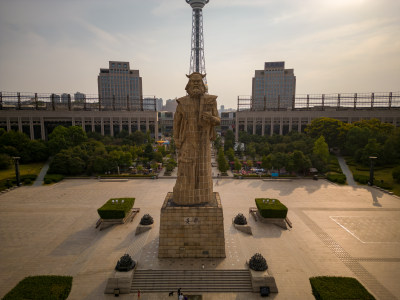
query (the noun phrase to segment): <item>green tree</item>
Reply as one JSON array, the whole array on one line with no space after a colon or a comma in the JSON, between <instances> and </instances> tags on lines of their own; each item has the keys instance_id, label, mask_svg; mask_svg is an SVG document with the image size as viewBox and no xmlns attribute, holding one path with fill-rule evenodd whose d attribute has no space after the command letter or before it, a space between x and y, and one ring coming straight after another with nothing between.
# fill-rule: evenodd
<instances>
[{"instance_id":1,"label":"green tree","mask_svg":"<svg viewBox=\"0 0 400 300\"><path fill-rule=\"evenodd\" d=\"M394 168L392 172L392 176L395 182L396 181L398 183L400 183L400 166L399 166L395 168Z\"/></svg>"},{"instance_id":2,"label":"green tree","mask_svg":"<svg viewBox=\"0 0 400 300\"><path fill-rule=\"evenodd\" d=\"M11 165L11 157L9 155L2 153L0 153L0 170L3 170L8 169Z\"/></svg>"},{"instance_id":3,"label":"green tree","mask_svg":"<svg viewBox=\"0 0 400 300\"><path fill-rule=\"evenodd\" d=\"M381 164L383 160L381 155L382 151L382 145L378 143L376 139L369 139L369 140L366 146L362 149L361 162L365 165L369 165L371 160L368 158L372 156L377 157L377 164Z\"/></svg>"},{"instance_id":4,"label":"green tree","mask_svg":"<svg viewBox=\"0 0 400 300\"><path fill-rule=\"evenodd\" d=\"M225 157L224 152L222 148L220 148L218 152L218 156L217 160L218 164L218 168L220 172L225 173L228 169L229 168L228 163Z\"/></svg>"},{"instance_id":5,"label":"green tree","mask_svg":"<svg viewBox=\"0 0 400 300\"><path fill-rule=\"evenodd\" d=\"M304 153L298 150L295 150L292 155L293 167L294 171L298 172L302 172L304 174L311 166L311 162L309 158L304 155Z\"/></svg>"},{"instance_id":6,"label":"green tree","mask_svg":"<svg viewBox=\"0 0 400 300\"><path fill-rule=\"evenodd\" d=\"M238 158L235 158L234 161L234 170L239 171L241 170L242 166Z\"/></svg>"},{"instance_id":7,"label":"green tree","mask_svg":"<svg viewBox=\"0 0 400 300\"><path fill-rule=\"evenodd\" d=\"M268 170L272 168L272 165L271 160L272 154L270 154L267 156L264 155L262 158L262 162L261 166L266 170Z\"/></svg>"},{"instance_id":8,"label":"green tree","mask_svg":"<svg viewBox=\"0 0 400 300\"><path fill-rule=\"evenodd\" d=\"M50 153L55 154L59 152L64 149L75 146L79 145L87 140L86 134L80 126L72 126L67 128L63 126L57 126L49 136L48 146Z\"/></svg>"},{"instance_id":9,"label":"green tree","mask_svg":"<svg viewBox=\"0 0 400 300\"><path fill-rule=\"evenodd\" d=\"M255 144L254 142L250 142L250 143L246 145L245 152L246 155L250 156L254 160L256 156L256 151Z\"/></svg>"},{"instance_id":10,"label":"green tree","mask_svg":"<svg viewBox=\"0 0 400 300\"><path fill-rule=\"evenodd\" d=\"M335 147L342 147L344 143L347 132L349 127L344 123L336 119L328 118L322 117L324 118L319 118L315 119L306 127L305 132L312 137L316 138L320 136L324 136L326 142L330 148Z\"/></svg>"},{"instance_id":11,"label":"green tree","mask_svg":"<svg viewBox=\"0 0 400 300\"><path fill-rule=\"evenodd\" d=\"M313 153L316 156L323 162L326 164L328 163L329 159L329 150L328 145L325 141L325 138L321 135L315 142L314 144Z\"/></svg>"},{"instance_id":12,"label":"green tree","mask_svg":"<svg viewBox=\"0 0 400 300\"><path fill-rule=\"evenodd\" d=\"M232 148L233 150L235 143L235 136L232 130L227 130L226 134L225 132L224 143L224 151L226 151L230 148Z\"/></svg>"},{"instance_id":13,"label":"green tree","mask_svg":"<svg viewBox=\"0 0 400 300\"><path fill-rule=\"evenodd\" d=\"M354 155L358 149L363 149L368 142L368 140L371 136L371 132L368 127L354 126L352 126L349 130L346 135L345 149L347 154Z\"/></svg>"},{"instance_id":14,"label":"green tree","mask_svg":"<svg viewBox=\"0 0 400 300\"><path fill-rule=\"evenodd\" d=\"M235 159L235 154L233 148L229 148L226 152L226 154L228 158L229 161L234 161Z\"/></svg>"},{"instance_id":15,"label":"green tree","mask_svg":"<svg viewBox=\"0 0 400 300\"><path fill-rule=\"evenodd\" d=\"M144 144L146 137L146 135L142 132L138 130L137 130L129 136L129 139L131 139L135 145L140 145Z\"/></svg>"},{"instance_id":16,"label":"green tree","mask_svg":"<svg viewBox=\"0 0 400 300\"><path fill-rule=\"evenodd\" d=\"M144 149L144 154L143 152L144 157L148 158L149 161L153 159L154 152L152 144L148 143L147 143Z\"/></svg>"}]
</instances>

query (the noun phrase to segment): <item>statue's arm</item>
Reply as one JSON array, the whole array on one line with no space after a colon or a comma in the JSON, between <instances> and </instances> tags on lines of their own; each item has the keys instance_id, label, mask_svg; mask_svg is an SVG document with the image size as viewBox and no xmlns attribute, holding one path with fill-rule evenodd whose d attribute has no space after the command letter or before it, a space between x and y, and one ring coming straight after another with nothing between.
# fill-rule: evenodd
<instances>
[{"instance_id":1,"label":"statue's arm","mask_svg":"<svg viewBox=\"0 0 400 300\"><path fill-rule=\"evenodd\" d=\"M183 126L182 122L183 118L183 116L180 105L178 104L174 117L173 132L174 139L176 147L179 149L181 146L182 141L181 132L181 127Z\"/></svg>"},{"instance_id":2,"label":"statue's arm","mask_svg":"<svg viewBox=\"0 0 400 300\"><path fill-rule=\"evenodd\" d=\"M215 100L213 104L212 114L211 123L213 126L217 126L220 125L221 120L219 116L217 107L217 103Z\"/></svg>"}]
</instances>

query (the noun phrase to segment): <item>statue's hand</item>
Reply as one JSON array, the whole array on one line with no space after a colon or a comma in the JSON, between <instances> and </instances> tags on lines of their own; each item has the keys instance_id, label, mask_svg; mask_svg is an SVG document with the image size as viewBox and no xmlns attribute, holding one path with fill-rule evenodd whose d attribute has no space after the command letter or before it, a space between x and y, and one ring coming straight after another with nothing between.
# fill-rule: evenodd
<instances>
[{"instance_id":1,"label":"statue's hand","mask_svg":"<svg viewBox=\"0 0 400 300\"><path fill-rule=\"evenodd\" d=\"M207 112L202 112L202 119L209 122L212 120L213 116L212 117L211 113Z\"/></svg>"}]
</instances>

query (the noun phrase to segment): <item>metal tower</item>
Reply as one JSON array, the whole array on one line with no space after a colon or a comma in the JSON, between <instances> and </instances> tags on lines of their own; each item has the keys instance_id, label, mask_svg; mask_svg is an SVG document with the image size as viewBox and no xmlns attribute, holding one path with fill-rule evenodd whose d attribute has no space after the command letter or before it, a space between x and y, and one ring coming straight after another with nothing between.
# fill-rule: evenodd
<instances>
[{"instance_id":1,"label":"metal tower","mask_svg":"<svg viewBox=\"0 0 400 300\"><path fill-rule=\"evenodd\" d=\"M203 26L202 8L210 1L208 0L184 0L193 8L192 15L192 26L191 49L191 53L189 74L194 72L198 72L202 74L206 74L204 52ZM206 85L206 79L204 76L204 81Z\"/></svg>"}]
</instances>

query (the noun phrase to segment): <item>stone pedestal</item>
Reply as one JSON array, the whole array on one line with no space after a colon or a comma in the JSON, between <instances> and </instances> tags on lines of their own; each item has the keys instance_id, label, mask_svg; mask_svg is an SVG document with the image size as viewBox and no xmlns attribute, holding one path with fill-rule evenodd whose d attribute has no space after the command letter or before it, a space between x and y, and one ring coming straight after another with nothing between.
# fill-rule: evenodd
<instances>
[{"instance_id":1,"label":"stone pedestal","mask_svg":"<svg viewBox=\"0 0 400 300\"><path fill-rule=\"evenodd\" d=\"M167 195L161 209L159 247L159 258L225 258L225 246L223 216L223 212L219 195L218 193L213 193L215 197L213 204L209 204L198 206L175 206L172 200L173 194L170 191Z\"/></svg>"}]
</instances>

